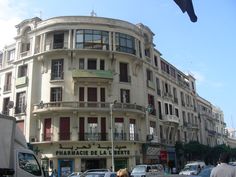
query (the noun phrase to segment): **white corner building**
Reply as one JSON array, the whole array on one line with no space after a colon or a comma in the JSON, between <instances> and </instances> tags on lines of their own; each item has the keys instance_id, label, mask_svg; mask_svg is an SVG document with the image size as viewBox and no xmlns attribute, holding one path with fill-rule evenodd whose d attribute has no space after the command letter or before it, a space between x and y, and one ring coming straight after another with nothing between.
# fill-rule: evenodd
<instances>
[{"instance_id":1,"label":"white corner building","mask_svg":"<svg viewBox=\"0 0 236 177\"><path fill-rule=\"evenodd\" d=\"M6 46L0 54L0 79L1 85L0 96L0 109L2 113L15 116L19 125L41 161L44 168L50 171L56 168L61 177L73 171L82 171L93 168L111 168L113 161L116 170L123 167L131 169L137 164L144 163L166 163L170 161L176 162L175 150L174 146L176 141L184 142L195 141L211 144L215 141L211 137L205 140L201 130L203 126L198 114L198 98L196 90L195 78L182 72L165 60L155 46L153 42L154 33L146 26L142 24L135 25L125 21L114 19L89 16L64 16L43 20L37 18L27 19L17 25L17 35L15 39L15 44ZM221 132L225 129L221 126L216 129ZM213 128L211 123L208 128ZM208 121L207 117L204 121Z\"/></svg>"}]
</instances>

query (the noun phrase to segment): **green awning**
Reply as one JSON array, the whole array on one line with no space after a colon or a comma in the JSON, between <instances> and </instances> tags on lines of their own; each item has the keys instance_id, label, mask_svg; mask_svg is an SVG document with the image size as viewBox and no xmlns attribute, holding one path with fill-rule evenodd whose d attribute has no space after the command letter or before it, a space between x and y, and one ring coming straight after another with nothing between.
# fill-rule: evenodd
<instances>
[{"instance_id":1,"label":"green awning","mask_svg":"<svg viewBox=\"0 0 236 177\"><path fill-rule=\"evenodd\" d=\"M113 79L113 75L112 71L108 70L104 71L106 70L73 70L72 73L72 77L77 78L98 78L109 79Z\"/></svg>"}]
</instances>

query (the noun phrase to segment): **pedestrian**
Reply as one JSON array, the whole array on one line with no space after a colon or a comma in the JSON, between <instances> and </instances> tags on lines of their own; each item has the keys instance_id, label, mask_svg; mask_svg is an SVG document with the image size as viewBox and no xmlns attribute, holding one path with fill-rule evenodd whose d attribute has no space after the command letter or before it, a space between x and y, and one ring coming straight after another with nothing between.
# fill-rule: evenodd
<instances>
[{"instance_id":1,"label":"pedestrian","mask_svg":"<svg viewBox=\"0 0 236 177\"><path fill-rule=\"evenodd\" d=\"M213 168L211 172L210 177L236 177L236 171L235 167L232 166L228 164L230 159L229 153L225 153L225 152L221 154L220 153L220 157L219 160L220 164Z\"/></svg>"},{"instance_id":2,"label":"pedestrian","mask_svg":"<svg viewBox=\"0 0 236 177\"><path fill-rule=\"evenodd\" d=\"M129 173L127 169L128 168L123 168L125 169L121 169L117 171L117 177L129 177Z\"/></svg>"}]
</instances>

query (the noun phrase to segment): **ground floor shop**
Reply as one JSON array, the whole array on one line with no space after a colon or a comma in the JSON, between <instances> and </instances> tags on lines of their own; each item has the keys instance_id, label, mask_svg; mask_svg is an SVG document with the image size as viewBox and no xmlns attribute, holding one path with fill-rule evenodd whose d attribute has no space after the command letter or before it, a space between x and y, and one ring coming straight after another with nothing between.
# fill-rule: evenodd
<instances>
[{"instance_id":1,"label":"ground floor shop","mask_svg":"<svg viewBox=\"0 0 236 177\"><path fill-rule=\"evenodd\" d=\"M155 143L145 143L147 144L143 144L142 151L143 149L143 163L150 164L162 164L166 171L167 172L171 172L171 169L177 166L176 161L176 157L175 148Z\"/></svg>"},{"instance_id":2,"label":"ground floor shop","mask_svg":"<svg viewBox=\"0 0 236 177\"><path fill-rule=\"evenodd\" d=\"M105 143L102 144L98 143L50 143L48 144L42 144L34 145L34 149L37 149L37 153L40 160L41 159L42 166L47 170L50 175L53 170L57 171L59 177L65 177L69 174L75 171L84 171L90 169L96 169L101 168L112 169L112 151L111 144ZM135 143L120 143L114 145L114 156L113 154L114 160L115 170L122 168L127 168L130 170L136 165L137 159L142 162L142 153L140 153L140 146Z\"/></svg>"}]
</instances>

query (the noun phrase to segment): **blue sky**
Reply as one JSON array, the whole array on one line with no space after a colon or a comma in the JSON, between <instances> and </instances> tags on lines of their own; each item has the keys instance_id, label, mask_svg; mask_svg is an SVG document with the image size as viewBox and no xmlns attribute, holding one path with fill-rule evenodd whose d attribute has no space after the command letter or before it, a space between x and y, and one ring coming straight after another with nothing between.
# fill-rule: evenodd
<instances>
[{"instance_id":1,"label":"blue sky","mask_svg":"<svg viewBox=\"0 0 236 177\"><path fill-rule=\"evenodd\" d=\"M93 9L99 17L105 17L121 19L135 24L142 23L150 28L155 35L154 42L164 58L185 73L192 73L197 80L197 91L199 95L209 101L223 110L227 126L236 128L236 92L234 86L236 85L235 68L236 63L235 59L236 43L236 0L193 0L194 8L198 18L197 23L192 23L186 13L183 14L173 0L149 0L145 1L137 0L121 0L117 1L113 0L49 0L0 0L0 22L1 26L0 33L0 48L11 42L16 32L15 25L23 20L37 16L46 19L57 16L65 16L69 15L88 16Z\"/></svg>"}]
</instances>

